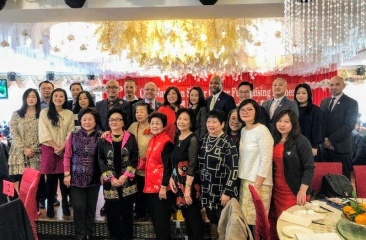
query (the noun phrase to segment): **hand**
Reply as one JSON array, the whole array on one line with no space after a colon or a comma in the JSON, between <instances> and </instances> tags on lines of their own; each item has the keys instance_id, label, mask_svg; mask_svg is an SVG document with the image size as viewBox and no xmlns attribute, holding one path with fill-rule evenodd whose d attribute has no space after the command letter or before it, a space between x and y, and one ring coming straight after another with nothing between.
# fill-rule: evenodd
<instances>
[{"instance_id":1,"label":"hand","mask_svg":"<svg viewBox=\"0 0 366 240\"><path fill-rule=\"evenodd\" d=\"M125 181L126 183L127 177L128 176L122 175L121 175L118 180L118 182L119 186L120 186L124 185Z\"/></svg>"},{"instance_id":2,"label":"hand","mask_svg":"<svg viewBox=\"0 0 366 240\"><path fill-rule=\"evenodd\" d=\"M111 180L111 185L115 187L119 187L120 186L118 180L117 179L113 177Z\"/></svg>"},{"instance_id":3,"label":"hand","mask_svg":"<svg viewBox=\"0 0 366 240\"><path fill-rule=\"evenodd\" d=\"M171 177L169 181L169 184L171 189L173 193L177 193L178 190L175 183L174 179Z\"/></svg>"},{"instance_id":4,"label":"hand","mask_svg":"<svg viewBox=\"0 0 366 240\"><path fill-rule=\"evenodd\" d=\"M61 156L63 152L63 148L58 146L54 148L54 153L57 155Z\"/></svg>"},{"instance_id":5,"label":"hand","mask_svg":"<svg viewBox=\"0 0 366 240\"><path fill-rule=\"evenodd\" d=\"M313 156L317 156L318 152L318 149L314 148L312 148L312 150Z\"/></svg>"},{"instance_id":6,"label":"hand","mask_svg":"<svg viewBox=\"0 0 366 240\"><path fill-rule=\"evenodd\" d=\"M161 186L159 193L159 198L160 200L165 199L167 199L167 193L166 195L167 191L165 186Z\"/></svg>"},{"instance_id":7,"label":"hand","mask_svg":"<svg viewBox=\"0 0 366 240\"><path fill-rule=\"evenodd\" d=\"M224 194L222 194L220 198L221 202L221 205L225 207L230 200L230 197Z\"/></svg>"},{"instance_id":8,"label":"hand","mask_svg":"<svg viewBox=\"0 0 366 240\"><path fill-rule=\"evenodd\" d=\"M104 132L103 132L101 136L100 137L100 138L105 139L106 136L108 136L106 135L110 133L110 131L106 131Z\"/></svg>"},{"instance_id":9,"label":"hand","mask_svg":"<svg viewBox=\"0 0 366 240\"><path fill-rule=\"evenodd\" d=\"M189 205L190 205L194 202L193 201L191 197L191 189L190 187L186 187L185 190L184 196L186 204Z\"/></svg>"},{"instance_id":10,"label":"hand","mask_svg":"<svg viewBox=\"0 0 366 240\"><path fill-rule=\"evenodd\" d=\"M306 191L303 191L300 189L297 195L297 205L304 206L306 202Z\"/></svg>"},{"instance_id":11,"label":"hand","mask_svg":"<svg viewBox=\"0 0 366 240\"><path fill-rule=\"evenodd\" d=\"M34 153L32 149L28 148L24 148L23 151L24 155L29 158L33 157L34 155Z\"/></svg>"},{"instance_id":12,"label":"hand","mask_svg":"<svg viewBox=\"0 0 366 240\"><path fill-rule=\"evenodd\" d=\"M323 142L324 147L330 149L330 150L334 150L334 147L330 140L327 138L325 138L324 143Z\"/></svg>"},{"instance_id":13,"label":"hand","mask_svg":"<svg viewBox=\"0 0 366 240\"><path fill-rule=\"evenodd\" d=\"M65 176L63 181L65 185L68 189L70 187L70 183L71 177L70 175L66 177Z\"/></svg>"}]
</instances>

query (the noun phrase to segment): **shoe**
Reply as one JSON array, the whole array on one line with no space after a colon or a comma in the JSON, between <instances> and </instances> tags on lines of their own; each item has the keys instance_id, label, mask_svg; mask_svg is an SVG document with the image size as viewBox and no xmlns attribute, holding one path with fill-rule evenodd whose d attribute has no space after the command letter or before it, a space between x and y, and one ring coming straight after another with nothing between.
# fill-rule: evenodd
<instances>
[{"instance_id":1,"label":"shoe","mask_svg":"<svg viewBox=\"0 0 366 240\"><path fill-rule=\"evenodd\" d=\"M68 205L64 206L63 204L62 209L64 217L65 216L71 216L71 213L69 208Z\"/></svg>"},{"instance_id":2,"label":"shoe","mask_svg":"<svg viewBox=\"0 0 366 240\"><path fill-rule=\"evenodd\" d=\"M59 206L60 205L60 201L55 197L54 202L54 206Z\"/></svg>"},{"instance_id":3,"label":"shoe","mask_svg":"<svg viewBox=\"0 0 366 240\"><path fill-rule=\"evenodd\" d=\"M103 206L100 210L100 216L105 216L106 215L106 211L105 206L104 204Z\"/></svg>"},{"instance_id":4,"label":"shoe","mask_svg":"<svg viewBox=\"0 0 366 240\"><path fill-rule=\"evenodd\" d=\"M52 206L53 207L47 206L47 214L46 214L48 218L54 218L55 213L54 212L54 207Z\"/></svg>"}]
</instances>

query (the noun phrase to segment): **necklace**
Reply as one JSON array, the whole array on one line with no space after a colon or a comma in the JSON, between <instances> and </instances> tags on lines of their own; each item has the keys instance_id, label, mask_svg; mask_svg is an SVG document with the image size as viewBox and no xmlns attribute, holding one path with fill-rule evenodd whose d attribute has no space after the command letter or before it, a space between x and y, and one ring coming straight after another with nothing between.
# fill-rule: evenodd
<instances>
[{"instance_id":1,"label":"necklace","mask_svg":"<svg viewBox=\"0 0 366 240\"><path fill-rule=\"evenodd\" d=\"M122 139L123 135L113 135L112 133L112 141L116 142L120 142ZM119 137L116 137L117 136Z\"/></svg>"},{"instance_id":2,"label":"necklace","mask_svg":"<svg viewBox=\"0 0 366 240\"><path fill-rule=\"evenodd\" d=\"M208 136L205 144L206 152L211 152L217 145L220 139L220 136L216 137L214 137ZM211 148L210 149L208 148L210 144Z\"/></svg>"}]
</instances>

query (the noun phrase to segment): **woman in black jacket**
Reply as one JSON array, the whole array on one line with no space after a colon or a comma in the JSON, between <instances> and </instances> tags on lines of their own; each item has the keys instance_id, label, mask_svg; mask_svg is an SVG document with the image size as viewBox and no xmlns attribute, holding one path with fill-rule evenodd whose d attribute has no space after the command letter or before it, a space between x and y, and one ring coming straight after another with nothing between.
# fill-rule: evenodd
<instances>
[{"instance_id":1,"label":"woman in black jacket","mask_svg":"<svg viewBox=\"0 0 366 240\"><path fill-rule=\"evenodd\" d=\"M312 103L312 94L310 86L305 83L303 83L296 86L295 91L295 101L297 102L299 111L299 121L301 132L301 134L305 136L310 142L312 146L312 152L314 157L318 155L318 146L324 141L323 124L323 119L321 109L317 106Z\"/></svg>"},{"instance_id":2,"label":"woman in black jacket","mask_svg":"<svg viewBox=\"0 0 366 240\"><path fill-rule=\"evenodd\" d=\"M275 118L275 124L276 128L274 132L274 151L273 155L274 163L274 174L273 195L273 205L277 219L283 211L294 205L304 205L310 198L310 187L314 173L314 163L311 144L305 136L301 135L297 115L292 110L282 110Z\"/></svg>"},{"instance_id":3,"label":"woman in black jacket","mask_svg":"<svg viewBox=\"0 0 366 240\"><path fill-rule=\"evenodd\" d=\"M100 139L98 143L98 158L103 180L103 189L104 197L106 201L105 205L110 239L114 240L131 240L133 236L133 194L137 192L136 182L134 178L138 159L138 146L134 135L124 130L123 130L126 117L125 113L120 109L113 109L108 112L107 118L109 123L110 132L108 132L104 139Z\"/></svg>"}]
</instances>

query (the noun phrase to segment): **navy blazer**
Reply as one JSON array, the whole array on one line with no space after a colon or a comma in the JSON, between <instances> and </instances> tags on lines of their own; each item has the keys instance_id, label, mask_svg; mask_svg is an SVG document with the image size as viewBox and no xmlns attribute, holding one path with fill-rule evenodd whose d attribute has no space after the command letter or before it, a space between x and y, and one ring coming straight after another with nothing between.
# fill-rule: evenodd
<instances>
[{"instance_id":1,"label":"navy blazer","mask_svg":"<svg viewBox=\"0 0 366 240\"><path fill-rule=\"evenodd\" d=\"M297 103L296 102L296 101L288 99L285 95L281 101L277 108L275 110L272 118L271 120L270 118L269 129L273 134L275 127L273 121L276 115L281 111L287 109L291 110L295 112L297 116L299 116L299 112ZM272 103L274 100L274 98L271 99L263 102L262 106L263 106L265 110L267 115L270 117L270 107Z\"/></svg>"},{"instance_id":2,"label":"navy blazer","mask_svg":"<svg viewBox=\"0 0 366 240\"><path fill-rule=\"evenodd\" d=\"M214 108L214 109L223 111L226 113L226 117L230 111L235 108L236 108L236 106L234 98L230 95L223 91L219 94L218 98L215 103ZM212 95L206 99L206 107L208 113L210 109L210 104L212 100L213 96Z\"/></svg>"},{"instance_id":3,"label":"navy blazer","mask_svg":"<svg viewBox=\"0 0 366 240\"><path fill-rule=\"evenodd\" d=\"M98 101L96 104L96 108L100 116L102 128L103 131L106 131L109 127L107 118L108 110L108 99L104 99L106 100ZM123 110L126 115L126 119L124 119L124 129L128 129L128 128L132 122L131 111L131 104L127 101L120 98L118 98L118 100L116 104L114 104L113 108L119 108Z\"/></svg>"},{"instance_id":4,"label":"navy blazer","mask_svg":"<svg viewBox=\"0 0 366 240\"><path fill-rule=\"evenodd\" d=\"M353 99L344 94L343 94L333 108L331 112L328 109L332 97L321 100L320 108L323 114L324 128L325 137L328 138L334 147L336 153L352 153L353 149L352 131L354 128L357 121L358 115L358 103Z\"/></svg>"}]
</instances>

